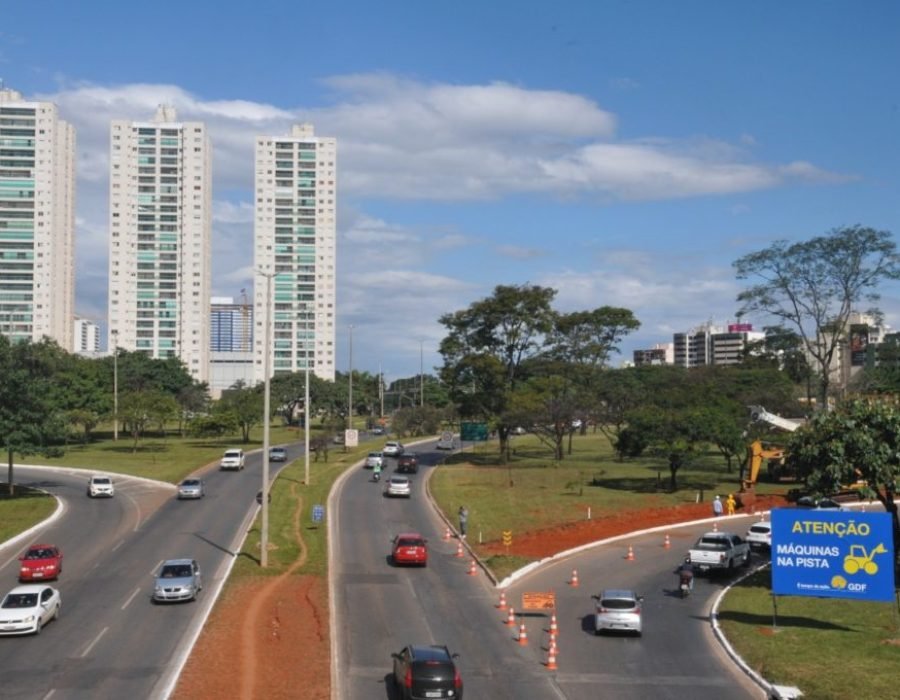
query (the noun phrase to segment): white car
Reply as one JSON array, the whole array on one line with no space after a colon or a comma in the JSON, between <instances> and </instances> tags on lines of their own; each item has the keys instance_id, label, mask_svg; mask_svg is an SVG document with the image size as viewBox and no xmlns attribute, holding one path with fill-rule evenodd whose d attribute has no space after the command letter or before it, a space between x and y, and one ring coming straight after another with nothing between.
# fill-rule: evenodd
<instances>
[{"instance_id":1,"label":"white car","mask_svg":"<svg viewBox=\"0 0 900 700\"><path fill-rule=\"evenodd\" d=\"M632 632L640 636L642 632L642 598L630 590L616 589L603 590L600 595L591 596L595 601L595 622L594 629L596 636L606 631L617 631Z\"/></svg>"},{"instance_id":2,"label":"white car","mask_svg":"<svg viewBox=\"0 0 900 700\"><path fill-rule=\"evenodd\" d=\"M395 457L402 455L404 451L404 447L401 442L390 441L385 443L382 452L384 456Z\"/></svg>"},{"instance_id":3,"label":"white car","mask_svg":"<svg viewBox=\"0 0 900 700\"><path fill-rule=\"evenodd\" d=\"M411 495L411 485L408 477L401 475L394 474L387 481L384 491L384 495L390 497L404 497L409 498Z\"/></svg>"},{"instance_id":4,"label":"white car","mask_svg":"<svg viewBox=\"0 0 900 700\"><path fill-rule=\"evenodd\" d=\"M444 432L436 444L436 449L441 450L456 450L456 442L453 433L448 432Z\"/></svg>"},{"instance_id":5,"label":"white car","mask_svg":"<svg viewBox=\"0 0 900 700\"><path fill-rule=\"evenodd\" d=\"M383 454L380 452L369 452L366 458L364 467L367 469L375 468L376 466L383 467Z\"/></svg>"},{"instance_id":6,"label":"white car","mask_svg":"<svg viewBox=\"0 0 900 700\"><path fill-rule=\"evenodd\" d=\"M87 494L89 498L102 497L108 497L110 498L114 496L114 486L112 480L109 476L101 475L92 475L89 480L87 490Z\"/></svg>"},{"instance_id":7,"label":"white car","mask_svg":"<svg viewBox=\"0 0 900 700\"><path fill-rule=\"evenodd\" d=\"M772 527L770 521L761 521L751 525L746 534L745 541L750 545L751 549L769 550L771 547L771 533Z\"/></svg>"},{"instance_id":8,"label":"white car","mask_svg":"<svg viewBox=\"0 0 900 700\"><path fill-rule=\"evenodd\" d=\"M226 450L220 462L220 470L241 470L244 468L245 460L245 456L243 450L239 449L231 449Z\"/></svg>"},{"instance_id":9,"label":"white car","mask_svg":"<svg viewBox=\"0 0 900 700\"><path fill-rule=\"evenodd\" d=\"M61 596L57 589L41 584L33 584L15 587L5 596L0 604L0 635L39 634L43 626L52 619L58 618L61 606Z\"/></svg>"}]
</instances>

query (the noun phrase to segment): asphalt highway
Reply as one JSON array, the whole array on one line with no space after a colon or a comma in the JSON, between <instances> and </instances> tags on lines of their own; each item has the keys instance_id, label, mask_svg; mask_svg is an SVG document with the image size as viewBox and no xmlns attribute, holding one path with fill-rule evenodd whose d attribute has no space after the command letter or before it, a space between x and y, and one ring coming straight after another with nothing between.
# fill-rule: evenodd
<instances>
[{"instance_id":1,"label":"asphalt highway","mask_svg":"<svg viewBox=\"0 0 900 700\"><path fill-rule=\"evenodd\" d=\"M173 485L113 475L116 491L113 499L90 499L85 495L89 471L16 467L16 483L41 487L62 499L66 508L61 516L28 539L0 549L0 588L3 594L17 584L17 556L33 541L59 544L64 554L63 573L54 585L62 594L61 618L48 624L39 636L0 637L0 669L3 698L94 700L132 698L163 698L171 691L190 648L204 622L258 507L255 498L261 484L261 453L248 454L244 471L237 472L209 471L204 477L207 494L202 500L177 501ZM181 557L197 558L201 568L204 588L196 603L155 605L150 601L156 573L162 560ZM302 454L302 447L289 449L290 460ZM270 464L271 477L284 465Z\"/></svg>"},{"instance_id":2,"label":"asphalt highway","mask_svg":"<svg viewBox=\"0 0 900 700\"><path fill-rule=\"evenodd\" d=\"M553 591L557 600L558 648L556 672L546 668L550 618L539 611L517 616L515 626L506 626L507 613L498 610L499 592L481 570L470 576L471 556L457 557L458 540L444 541L445 526L428 500L425 481L440 457L431 444L413 448L420 457L420 474L413 476L413 495L409 500L383 498L381 484L372 483L370 470L350 470L333 494L330 519L336 525L330 553L335 642L334 697L350 700L397 697L391 683L391 654L407 644L444 644L458 654L466 699L591 700L598 698L651 699L746 699L765 697L724 655L710 632L709 613L712 598L724 584L724 577L698 577L693 595L684 600L677 594L676 570L689 546L710 524L671 530L671 548L663 547L663 534L649 535L633 540L634 560L626 560L627 544L596 547L544 566L507 588L508 603L520 611L522 593ZM644 633L642 637L593 635L593 592L615 587L634 588L644 597ZM429 562L426 568L400 568L390 565L390 539L400 531L418 531L429 540ZM519 625L526 624L527 646L518 643ZM742 535L752 520L748 517L734 530ZM573 568L579 572L579 587L570 585ZM389 460L381 481L390 475L394 464Z\"/></svg>"}]
</instances>

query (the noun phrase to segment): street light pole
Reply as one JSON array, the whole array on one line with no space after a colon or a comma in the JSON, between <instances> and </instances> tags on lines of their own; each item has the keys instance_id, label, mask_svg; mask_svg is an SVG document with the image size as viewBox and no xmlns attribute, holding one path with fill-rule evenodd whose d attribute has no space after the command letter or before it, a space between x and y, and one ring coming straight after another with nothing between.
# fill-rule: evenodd
<instances>
[{"instance_id":1,"label":"street light pole","mask_svg":"<svg viewBox=\"0 0 900 700\"><path fill-rule=\"evenodd\" d=\"M118 441L118 372L117 368L118 350L118 330L112 330L111 334L114 340L114 441Z\"/></svg>"},{"instance_id":2,"label":"street light pole","mask_svg":"<svg viewBox=\"0 0 900 700\"><path fill-rule=\"evenodd\" d=\"M424 383L423 360L423 343L425 342L420 340L420 383L420 408L424 408Z\"/></svg>"},{"instance_id":3,"label":"street light pole","mask_svg":"<svg viewBox=\"0 0 900 700\"><path fill-rule=\"evenodd\" d=\"M352 428L353 400L352 402L353 388L353 355L353 326L352 323L349 327L349 379L348 402L348 430Z\"/></svg>"},{"instance_id":4,"label":"street light pole","mask_svg":"<svg viewBox=\"0 0 900 700\"><path fill-rule=\"evenodd\" d=\"M310 486L310 418L311 414L309 402L309 358L307 354L305 374L304 416L305 467L304 485Z\"/></svg>"},{"instance_id":5,"label":"street light pole","mask_svg":"<svg viewBox=\"0 0 900 700\"><path fill-rule=\"evenodd\" d=\"M258 273L266 278L264 353L264 398L262 474L261 503L260 565L263 569L267 567L268 535L269 473L270 413L270 376L271 332L272 324L271 313L272 283L275 273L267 273L258 269Z\"/></svg>"}]
</instances>

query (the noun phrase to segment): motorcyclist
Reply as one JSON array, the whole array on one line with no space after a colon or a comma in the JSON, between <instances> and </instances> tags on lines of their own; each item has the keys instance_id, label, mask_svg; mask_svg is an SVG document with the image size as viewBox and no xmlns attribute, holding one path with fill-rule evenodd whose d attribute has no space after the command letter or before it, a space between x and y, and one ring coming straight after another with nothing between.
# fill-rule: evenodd
<instances>
[{"instance_id":1,"label":"motorcyclist","mask_svg":"<svg viewBox=\"0 0 900 700\"><path fill-rule=\"evenodd\" d=\"M687 585L689 591L693 590L694 573L693 566L688 558L685 560L678 569L679 579L679 591L683 585Z\"/></svg>"},{"instance_id":2,"label":"motorcyclist","mask_svg":"<svg viewBox=\"0 0 900 700\"><path fill-rule=\"evenodd\" d=\"M381 464L375 464L373 468L373 478L377 483L380 479L382 468Z\"/></svg>"}]
</instances>

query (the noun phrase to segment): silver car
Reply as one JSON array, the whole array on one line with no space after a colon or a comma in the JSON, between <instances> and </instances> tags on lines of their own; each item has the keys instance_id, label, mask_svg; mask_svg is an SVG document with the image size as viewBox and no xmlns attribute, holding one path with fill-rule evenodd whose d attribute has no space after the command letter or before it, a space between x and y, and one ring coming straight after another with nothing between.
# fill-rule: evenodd
<instances>
[{"instance_id":1,"label":"silver car","mask_svg":"<svg viewBox=\"0 0 900 700\"><path fill-rule=\"evenodd\" d=\"M204 497L205 493L204 483L201 479L193 478L186 478L178 485L177 496L178 499L200 499Z\"/></svg>"},{"instance_id":2,"label":"silver car","mask_svg":"<svg viewBox=\"0 0 900 700\"><path fill-rule=\"evenodd\" d=\"M153 602L170 602L190 600L195 600L198 594L202 589L202 581L200 568L196 560L185 558L164 561L156 578L153 595Z\"/></svg>"},{"instance_id":3,"label":"silver car","mask_svg":"<svg viewBox=\"0 0 900 700\"><path fill-rule=\"evenodd\" d=\"M642 607L643 597L637 596L632 590L616 589L603 590L600 595L591 596L595 601L595 634L599 635L605 631L621 631L632 632L640 636L642 632Z\"/></svg>"},{"instance_id":4,"label":"silver car","mask_svg":"<svg viewBox=\"0 0 900 700\"><path fill-rule=\"evenodd\" d=\"M385 496L392 497L396 496L409 498L411 495L411 485L408 477L401 475L394 474L387 481L384 492Z\"/></svg>"}]
</instances>

